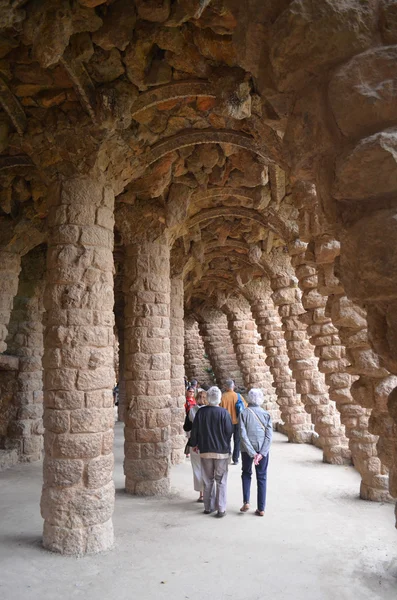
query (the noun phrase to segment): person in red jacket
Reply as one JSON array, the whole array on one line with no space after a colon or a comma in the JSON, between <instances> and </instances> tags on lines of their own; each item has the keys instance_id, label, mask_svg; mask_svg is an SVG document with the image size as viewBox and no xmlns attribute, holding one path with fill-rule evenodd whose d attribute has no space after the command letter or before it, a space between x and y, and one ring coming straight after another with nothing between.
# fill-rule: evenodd
<instances>
[{"instance_id":1,"label":"person in red jacket","mask_svg":"<svg viewBox=\"0 0 397 600\"><path fill-rule=\"evenodd\" d=\"M191 386L187 389L186 394L186 400L184 406L185 410L185 414L188 415L189 412L191 407L196 405L195 392L194 388Z\"/></svg>"}]
</instances>

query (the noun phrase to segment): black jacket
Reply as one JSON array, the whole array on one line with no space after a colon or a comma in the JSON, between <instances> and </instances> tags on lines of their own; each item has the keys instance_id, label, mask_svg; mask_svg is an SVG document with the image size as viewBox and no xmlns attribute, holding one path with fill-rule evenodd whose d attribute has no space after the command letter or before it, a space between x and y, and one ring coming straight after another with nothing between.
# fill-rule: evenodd
<instances>
[{"instance_id":1,"label":"black jacket","mask_svg":"<svg viewBox=\"0 0 397 600\"><path fill-rule=\"evenodd\" d=\"M193 447L198 446L200 453L205 453L209 452L214 453L226 454L230 453L230 442L233 431L233 427L231 418L227 410L218 406L203 406L197 413L193 422L189 445Z\"/></svg>"}]
</instances>

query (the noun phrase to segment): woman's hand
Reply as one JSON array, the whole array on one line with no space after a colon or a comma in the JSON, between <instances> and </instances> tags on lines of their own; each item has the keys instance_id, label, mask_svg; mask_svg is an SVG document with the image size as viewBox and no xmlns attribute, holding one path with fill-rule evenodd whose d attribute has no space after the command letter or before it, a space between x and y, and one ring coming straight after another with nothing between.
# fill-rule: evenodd
<instances>
[{"instance_id":1,"label":"woman's hand","mask_svg":"<svg viewBox=\"0 0 397 600\"><path fill-rule=\"evenodd\" d=\"M260 453L256 453L258 454L255 454L254 459L254 465L257 466L262 459L263 457Z\"/></svg>"},{"instance_id":2,"label":"woman's hand","mask_svg":"<svg viewBox=\"0 0 397 600\"><path fill-rule=\"evenodd\" d=\"M199 452L198 446L194 446L196 447L193 447L193 451L196 453L200 453Z\"/></svg>"}]
</instances>

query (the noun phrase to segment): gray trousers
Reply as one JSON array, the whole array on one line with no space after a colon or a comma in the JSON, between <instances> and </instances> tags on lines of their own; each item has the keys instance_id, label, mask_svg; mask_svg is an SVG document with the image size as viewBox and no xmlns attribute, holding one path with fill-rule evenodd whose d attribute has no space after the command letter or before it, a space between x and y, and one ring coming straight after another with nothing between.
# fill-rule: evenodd
<instances>
[{"instance_id":1,"label":"gray trousers","mask_svg":"<svg viewBox=\"0 0 397 600\"><path fill-rule=\"evenodd\" d=\"M227 483L229 459L221 459L201 458L202 475L204 487L204 506L205 510L214 511L215 509L223 513L226 509L227 493Z\"/></svg>"}]
</instances>

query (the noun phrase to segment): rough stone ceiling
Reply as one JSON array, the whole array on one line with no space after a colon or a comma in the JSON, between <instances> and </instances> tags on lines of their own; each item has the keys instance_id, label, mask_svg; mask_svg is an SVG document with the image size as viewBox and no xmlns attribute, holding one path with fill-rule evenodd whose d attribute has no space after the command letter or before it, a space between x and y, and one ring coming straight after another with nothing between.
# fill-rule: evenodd
<instances>
[{"instance_id":1,"label":"rough stone ceiling","mask_svg":"<svg viewBox=\"0 0 397 600\"><path fill-rule=\"evenodd\" d=\"M83 173L105 178L116 190L116 247L148 234L154 239L168 231L175 242L172 261L184 269L188 294L213 288L213 279L226 289L232 273L242 269L253 276L264 274L252 261L252 252L268 254L294 237L296 212L291 202L281 149L285 116L257 93L257 82L238 63L233 37L237 23L229 1L161 0L58 0L3 2L0 47L0 205L5 244L17 244L22 236L30 240L23 252L46 239L46 217L50 208L52 186L60 179ZM115 253L116 263L122 252Z\"/></svg>"}]
</instances>

